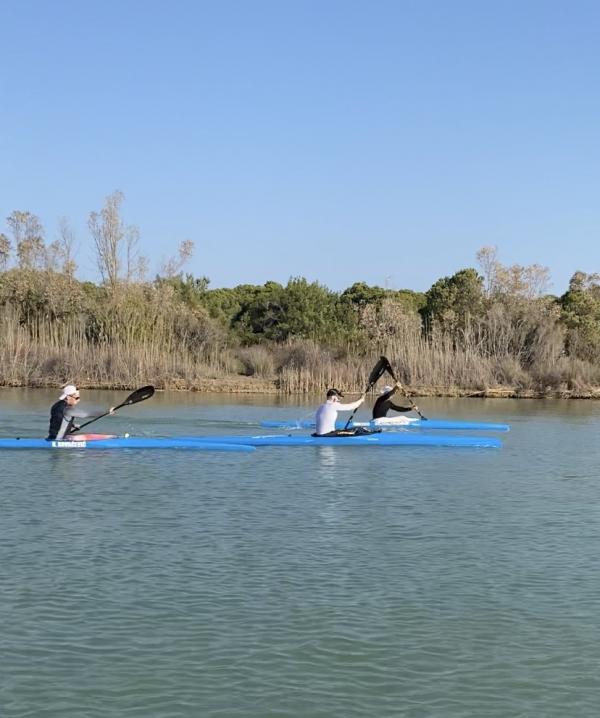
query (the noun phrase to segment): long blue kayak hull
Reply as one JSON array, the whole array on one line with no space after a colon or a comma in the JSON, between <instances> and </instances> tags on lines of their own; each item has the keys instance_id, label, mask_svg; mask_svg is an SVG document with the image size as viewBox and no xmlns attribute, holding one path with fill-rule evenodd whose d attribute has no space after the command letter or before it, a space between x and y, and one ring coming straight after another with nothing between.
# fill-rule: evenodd
<instances>
[{"instance_id":1,"label":"long blue kayak hull","mask_svg":"<svg viewBox=\"0 0 600 718\"><path fill-rule=\"evenodd\" d=\"M378 425L372 422L351 422L349 427L381 428L385 431L396 431L416 429L483 431L506 432L510 431L510 425L498 423L474 422L429 419L431 420L413 420L406 424ZM288 420L280 421L263 421L259 424L264 428L299 429L315 429L315 420L302 420L298 421ZM336 422L336 428L345 428L345 421Z\"/></svg>"},{"instance_id":2,"label":"long blue kayak hull","mask_svg":"<svg viewBox=\"0 0 600 718\"><path fill-rule=\"evenodd\" d=\"M140 438L122 437L108 439L92 440L48 441L44 439L27 438L5 439L0 439L0 449L15 449L28 450L37 449L75 451L83 449L97 450L120 449L181 449L205 451L253 452L255 448L248 444L238 445L232 442L221 443L216 436L210 441L199 442L182 437L168 438L156 438L146 437Z\"/></svg>"},{"instance_id":3,"label":"long blue kayak hull","mask_svg":"<svg viewBox=\"0 0 600 718\"><path fill-rule=\"evenodd\" d=\"M331 437L314 437L310 435L280 435L228 436L207 436L185 437L197 442L215 442L254 446L281 446L292 447L315 446L429 446L452 447L499 448L503 445L501 441L495 438L484 436L473 436L426 434L416 432L396 433L388 432L357 436Z\"/></svg>"}]
</instances>

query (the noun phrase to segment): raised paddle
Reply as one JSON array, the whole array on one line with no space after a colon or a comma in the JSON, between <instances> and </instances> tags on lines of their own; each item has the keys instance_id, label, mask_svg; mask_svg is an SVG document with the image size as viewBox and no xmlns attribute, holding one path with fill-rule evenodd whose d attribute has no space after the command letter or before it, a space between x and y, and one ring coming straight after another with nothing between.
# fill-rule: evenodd
<instances>
[{"instance_id":1,"label":"raised paddle","mask_svg":"<svg viewBox=\"0 0 600 718\"><path fill-rule=\"evenodd\" d=\"M131 393L126 399L125 401L113 408L113 412L123 407L138 403L146 400L152 397L155 390L151 384L140 388ZM110 414L110 411L90 420L79 426L78 431L101 418L102 418Z\"/></svg>"},{"instance_id":2,"label":"raised paddle","mask_svg":"<svg viewBox=\"0 0 600 718\"><path fill-rule=\"evenodd\" d=\"M389 362L385 357L381 356L377 363L373 368L368 378L367 386L363 394L363 398L389 367ZM344 430L347 430L357 410L355 408L345 425Z\"/></svg>"},{"instance_id":3,"label":"raised paddle","mask_svg":"<svg viewBox=\"0 0 600 718\"><path fill-rule=\"evenodd\" d=\"M409 402L413 410L418 414L421 419L426 421L428 419L421 412L408 393L402 384L397 378L389 361L386 357L382 357L386 364L386 370L392 378L405 397Z\"/></svg>"}]
</instances>

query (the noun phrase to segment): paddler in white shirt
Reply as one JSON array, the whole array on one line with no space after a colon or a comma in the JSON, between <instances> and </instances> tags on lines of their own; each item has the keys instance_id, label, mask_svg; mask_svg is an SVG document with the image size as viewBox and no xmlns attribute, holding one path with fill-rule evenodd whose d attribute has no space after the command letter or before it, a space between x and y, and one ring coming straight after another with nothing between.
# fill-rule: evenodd
<instances>
[{"instance_id":1,"label":"paddler in white shirt","mask_svg":"<svg viewBox=\"0 0 600 718\"><path fill-rule=\"evenodd\" d=\"M340 432L336 432L336 422L339 411L353 411L359 407L365 400L365 395L362 395L356 402L345 404L340 403L340 398L343 397L342 391L332 388L327 391L326 400L318 409L316 413L316 430L314 436L339 436Z\"/></svg>"}]
</instances>

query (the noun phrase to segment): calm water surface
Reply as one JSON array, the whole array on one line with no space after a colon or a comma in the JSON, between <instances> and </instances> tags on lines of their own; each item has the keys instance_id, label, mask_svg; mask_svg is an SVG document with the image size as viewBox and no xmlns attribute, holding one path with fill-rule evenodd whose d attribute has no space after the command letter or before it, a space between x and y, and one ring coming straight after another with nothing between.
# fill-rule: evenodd
<instances>
[{"instance_id":1,"label":"calm water surface","mask_svg":"<svg viewBox=\"0 0 600 718\"><path fill-rule=\"evenodd\" d=\"M427 415L512 423L501 450L410 448L263 448L250 455L166 451L64 452L3 452L0 456L0 715L4 718L209 718L496 717L598 716L600 712L600 405L589 402L422 400L419 405ZM98 422L97 430L146 435L255 432L261 418L307 418L313 405L259 397L238 399L167 393ZM44 436L53 393L4 389L0 393L0 436ZM104 407L125 398L119 393L86 392L85 399Z\"/></svg>"}]
</instances>

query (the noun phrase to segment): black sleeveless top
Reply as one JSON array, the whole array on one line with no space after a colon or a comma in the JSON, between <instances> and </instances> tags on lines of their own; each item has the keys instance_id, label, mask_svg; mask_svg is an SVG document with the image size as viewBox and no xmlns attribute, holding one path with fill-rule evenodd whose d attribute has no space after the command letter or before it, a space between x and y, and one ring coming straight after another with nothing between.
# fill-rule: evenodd
<instances>
[{"instance_id":1,"label":"black sleeveless top","mask_svg":"<svg viewBox=\"0 0 600 718\"><path fill-rule=\"evenodd\" d=\"M372 417L373 419L386 417L389 410L393 410L397 412L408 412L412 410L412 407L401 407L392 403L391 396L395 393L391 391L380 396L376 401L373 407Z\"/></svg>"},{"instance_id":2,"label":"black sleeveless top","mask_svg":"<svg viewBox=\"0 0 600 718\"><path fill-rule=\"evenodd\" d=\"M61 433L61 438L68 434L72 428L74 421L72 417L65 417L65 412L68 407L66 400L58 400L51 408L49 430L47 440L55 440L57 437L63 426L63 422L67 422L66 430Z\"/></svg>"}]
</instances>

